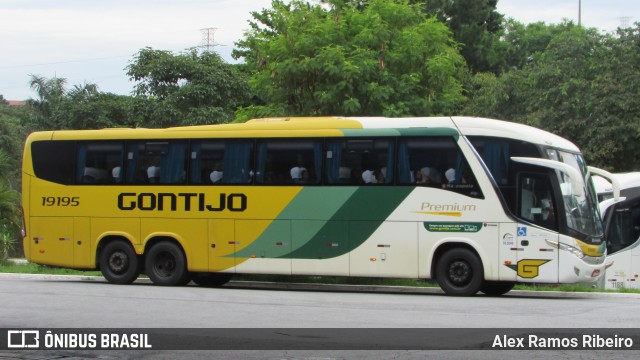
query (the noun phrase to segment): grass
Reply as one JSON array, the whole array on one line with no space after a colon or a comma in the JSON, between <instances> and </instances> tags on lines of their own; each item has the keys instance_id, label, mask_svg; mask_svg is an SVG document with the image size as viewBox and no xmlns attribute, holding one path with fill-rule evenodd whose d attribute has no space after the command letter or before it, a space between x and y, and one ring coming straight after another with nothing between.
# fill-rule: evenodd
<instances>
[{"instance_id":1,"label":"grass","mask_svg":"<svg viewBox=\"0 0 640 360\"><path fill-rule=\"evenodd\" d=\"M439 287L434 281L430 281L410 279L365 278L355 277L300 276L270 275L236 275L233 280L246 281L280 282L291 283L333 284L352 285L372 285L395 286L422 287ZM0 273L20 273L41 274L68 275L101 276L100 271L86 271L60 268L29 263L25 264L16 264L5 262L0 264ZM557 285L549 284L517 284L514 289L517 290L540 291L581 292L602 292L625 293L635 293L640 294L640 289L630 289L626 288L617 290L604 290L581 284L561 284Z\"/></svg>"},{"instance_id":2,"label":"grass","mask_svg":"<svg viewBox=\"0 0 640 360\"><path fill-rule=\"evenodd\" d=\"M41 265L31 263L23 264L13 264L8 262L0 263L0 273L14 273L37 274L66 275L102 276L99 271L84 271Z\"/></svg>"}]
</instances>

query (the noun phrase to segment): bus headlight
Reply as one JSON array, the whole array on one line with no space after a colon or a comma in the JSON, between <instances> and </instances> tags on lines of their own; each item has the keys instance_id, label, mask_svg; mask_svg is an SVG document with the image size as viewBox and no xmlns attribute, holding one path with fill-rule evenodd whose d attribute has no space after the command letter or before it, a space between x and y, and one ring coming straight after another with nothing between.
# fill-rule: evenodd
<instances>
[{"instance_id":1,"label":"bus headlight","mask_svg":"<svg viewBox=\"0 0 640 360\"><path fill-rule=\"evenodd\" d=\"M557 249L566 251L574 255L580 259L582 259L585 257L585 253L581 250L575 247L565 244L554 241L546 240L547 244Z\"/></svg>"}]
</instances>

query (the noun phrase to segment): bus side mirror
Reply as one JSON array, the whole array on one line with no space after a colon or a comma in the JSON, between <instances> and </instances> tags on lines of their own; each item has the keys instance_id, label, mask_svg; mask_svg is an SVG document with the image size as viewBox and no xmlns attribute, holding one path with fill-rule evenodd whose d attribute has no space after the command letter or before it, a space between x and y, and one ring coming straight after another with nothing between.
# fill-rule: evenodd
<instances>
[{"instance_id":1,"label":"bus side mirror","mask_svg":"<svg viewBox=\"0 0 640 360\"><path fill-rule=\"evenodd\" d=\"M588 171L589 179L593 175L599 175L607 180L612 183L613 189L613 195L615 200L618 200L620 197L620 188L621 188L619 180L609 172L602 169L596 168L588 165Z\"/></svg>"}]
</instances>

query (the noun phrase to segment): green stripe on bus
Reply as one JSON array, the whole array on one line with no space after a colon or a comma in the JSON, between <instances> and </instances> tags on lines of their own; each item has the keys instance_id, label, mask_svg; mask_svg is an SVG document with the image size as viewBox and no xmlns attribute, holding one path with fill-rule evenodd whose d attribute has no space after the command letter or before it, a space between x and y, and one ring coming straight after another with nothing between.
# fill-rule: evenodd
<instances>
[{"instance_id":1,"label":"green stripe on bus","mask_svg":"<svg viewBox=\"0 0 640 360\"><path fill-rule=\"evenodd\" d=\"M325 188L304 188L261 235L251 244L242 250L229 256L244 258L255 256L266 258L323 259L335 257L345 254L359 246L381 225L414 188L412 187L335 187L329 191Z\"/></svg>"},{"instance_id":2,"label":"green stripe on bus","mask_svg":"<svg viewBox=\"0 0 640 360\"><path fill-rule=\"evenodd\" d=\"M312 240L316 235L335 214L356 191L358 187L334 187L328 191L326 187L304 187L299 193L274 220L270 226L250 245L234 255L242 258L258 254L267 258L274 258L286 256L292 251ZM291 236L295 236L295 240L292 244ZM287 243L287 245L275 245L281 243Z\"/></svg>"},{"instance_id":3,"label":"green stripe on bus","mask_svg":"<svg viewBox=\"0 0 640 360\"><path fill-rule=\"evenodd\" d=\"M312 239L286 257L296 259L323 259L335 257L346 254L359 246L366 241L412 191L414 187L387 187L365 186L358 189Z\"/></svg>"}]
</instances>

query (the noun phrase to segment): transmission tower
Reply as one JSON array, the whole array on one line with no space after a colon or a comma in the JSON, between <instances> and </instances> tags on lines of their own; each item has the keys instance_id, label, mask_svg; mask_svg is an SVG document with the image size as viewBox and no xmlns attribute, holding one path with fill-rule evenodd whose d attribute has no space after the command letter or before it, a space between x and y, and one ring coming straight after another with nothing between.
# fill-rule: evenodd
<instances>
[{"instance_id":1,"label":"transmission tower","mask_svg":"<svg viewBox=\"0 0 640 360\"><path fill-rule=\"evenodd\" d=\"M216 43L214 38L216 29L218 28L203 28L205 29L200 29L200 30L202 34L202 40L199 47L203 49L204 49L205 52L211 52L213 51L215 46L220 45L221 44Z\"/></svg>"}]
</instances>

